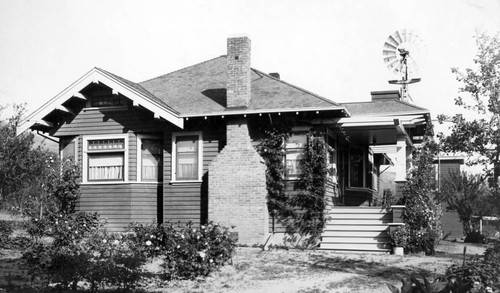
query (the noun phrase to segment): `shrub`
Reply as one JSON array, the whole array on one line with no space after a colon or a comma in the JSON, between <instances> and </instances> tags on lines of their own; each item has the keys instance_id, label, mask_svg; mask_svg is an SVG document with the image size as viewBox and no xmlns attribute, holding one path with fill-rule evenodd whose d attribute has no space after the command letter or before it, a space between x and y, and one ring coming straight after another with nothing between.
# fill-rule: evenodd
<instances>
[{"instance_id":1,"label":"shrub","mask_svg":"<svg viewBox=\"0 0 500 293\"><path fill-rule=\"evenodd\" d=\"M13 226L11 222L9 221L0 220L0 248L4 248L4 246L6 246L9 241L9 238L10 236L13 232Z\"/></svg>"},{"instance_id":2,"label":"shrub","mask_svg":"<svg viewBox=\"0 0 500 293\"><path fill-rule=\"evenodd\" d=\"M413 253L424 252L428 255L435 252L434 247L439 240L439 236L441 232L440 222L441 214L441 207L435 196L435 181L433 160L437 150L437 145L432 138L432 125L428 125L421 148L417 149L414 154L415 160L415 167L411 170L408 180L404 185L402 202L406 207L403 212L404 223L408 226L409 234L408 245L406 250Z\"/></svg>"},{"instance_id":3,"label":"shrub","mask_svg":"<svg viewBox=\"0 0 500 293\"><path fill-rule=\"evenodd\" d=\"M148 225L136 224L131 227L132 233L128 238L135 244L134 249L139 253L148 257L160 257L163 261L162 265L163 269L162 278L167 280L180 279L193 279L199 276L206 276L212 271L225 264L231 257L235 247L235 240L232 238L228 229L217 224L211 223L207 225L203 225L199 228L195 228L191 222L177 227L168 222L160 225L153 223Z\"/></svg>"},{"instance_id":4,"label":"shrub","mask_svg":"<svg viewBox=\"0 0 500 293\"><path fill-rule=\"evenodd\" d=\"M464 240L465 243L486 243L486 237L483 235L478 231L470 231L466 236Z\"/></svg>"},{"instance_id":5,"label":"shrub","mask_svg":"<svg viewBox=\"0 0 500 293\"><path fill-rule=\"evenodd\" d=\"M57 283L59 287L75 289L78 281L85 281L89 283L92 291L96 291L100 286L109 285L117 286L128 290L133 289L140 278L140 268L144 263L146 258L135 253L128 241L120 235L112 235L101 227L97 214L80 212L73 214L61 214L50 219L51 228L48 232L55 240L49 244L36 243L23 256L29 266L29 272L31 276L42 281L42 287L46 287L50 283Z\"/></svg>"},{"instance_id":6,"label":"shrub","mask_svg":"<svg viewBox=\"0 0 500 293\"><path fill-rule=\"evenodd\" d=\"M495 263L500 263L500 240L498 239L492 239L488 244L488 246L484 254L484 256L485 260L494 262Z\"/></svg>"},{"instance_id":7,"label":"shrub","mask_svg":"<svg viewBox=\"0 0 500 293\"><path fill-rule=\"evenodd\" d=\"M409 237L409 232L406 226L404 225L402 226L395 228L397 229L392 229L389 233L390 239L390 243L392 247L403 247L403 248L407 246L407 242Z\"/></svg>"},{"instance_id":8,"label":"shrub","mask_svg":"<svg viewBox=\"0 0 500 293\"><path fill-rule=\"evenodd\" d=\"M467 262L462 266L454 264L446 270L446 279L459 279L471 284L474 288L475 292L488 292L487 287L500 290L500 282L499 278L500 274L500 270L497 263L485 260L481 258L474 258Z\"/></svg>"},{"instance_id":9,"label":"shrub","mask_svg":"<svg viewBox=\"0 0 500 293\"><path fill-rule=\"evenodd\" d=\"M414 230L410 230L408 240L407 246L405 247L405 251L409 253L418 253L423 252L427 255L431 255L435 254L435 247L439 240L440 234L435 230L431 228L425 228L427 229Z\"/></svg>"},{"instance_id":10,"label":"shrub","mask_svg":"<svg viewBox=\"0 0 500 293\"><path fill-rule=\"evenodd\" d=\"M500 261L500 240L493 240L489 245L482 257L477 257L473 258L469 261L465 262L465 251L464 254L464 261L462 266L455 264L448 268L444 277L449 280L457 280L466 284L470 284L471 292L500 292L500 267L498 264Z\"/></svg>"}]
</instances>

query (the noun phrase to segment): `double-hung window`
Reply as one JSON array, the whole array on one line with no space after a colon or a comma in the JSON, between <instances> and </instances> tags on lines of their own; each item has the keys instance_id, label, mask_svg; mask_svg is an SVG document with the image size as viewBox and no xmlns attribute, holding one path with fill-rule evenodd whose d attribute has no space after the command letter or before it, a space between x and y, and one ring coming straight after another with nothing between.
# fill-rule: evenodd
<instances>
[{"instance_id":1,"label":"double-hung window","mask_svg":"<svg viewBox=\"0 0 500 293\"><path fill-rule=\"evenodd\" d=\"M126 181L126 175L127 141L128 141L126 136L103 137L99 137L84 137L84 180L87 182L113 182Z\"/></svg>"},{"instance_id":2,"label":"double-hung window","mask_svg":"<svg viewBox=\"0 0 500 293\"><path fill-rule=\"evenodd\" d=\"M138 152L137 156L138 160L138 181L145 182L163 182L163 175L162 171L163 167L163 147L162 138L153 136L142 135L138 135Z\"/></svg>"},{"instance_id":3,"label":"double-hung window","mask_svg":"<svg viewBox=\"0 0 500 293\"><path fill-rule=\"evenodd\" d=\"M202 136L200 132L189 132L185 133L173 133L172 140L172 181L201 181L202 177L203 160L202 153Z\"/></svg>"},{"instance_id":4,"label":"double-hung window","mask_svg":"<svg viewBox=\"0 0 500 293\"><path fill-rule=\"evenodd\" d=\"M285 162L287 179L297 179L302 172L301 165L302 156L307 143L307 137L306 132L293 132L291 136L288 139L285 145L286 147L286 157Z\"/></svg>"}]
</instances>

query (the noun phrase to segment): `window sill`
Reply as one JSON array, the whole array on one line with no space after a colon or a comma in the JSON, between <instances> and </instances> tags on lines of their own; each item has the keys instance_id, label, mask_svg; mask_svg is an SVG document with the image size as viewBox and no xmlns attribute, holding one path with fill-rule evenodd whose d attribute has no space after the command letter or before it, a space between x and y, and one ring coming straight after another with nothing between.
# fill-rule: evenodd
<instances>
[{"instance_id":1,"label":"window sill","mask_svg":"<svg viewBox=\"0 0 500 293\"><path fill-rule=\"evenodd\" d=\"M82 182L81 185L111 185L124 184L128 184L132 182L128 181L92 181L88 182Z\"/></svg>"},{"instance_id":2,"label":"window sill","mask_svg":"<svg viewBox=\"0 0 500 293\"><path fill-rule=\"evenodd\" d=\"M136 182L132 182L130 183L143 184L159 185L161 185L163 184L163 182L158 182L142 181L134 181Z\"/></svg>"},{"instance_id":3,"label":"window sill","mask_svg":"<svg viewBox=\"0 0 500 293\"><path fill-rule=\"evenodd\" d=\"M202 180L193 180L181 181L177 181L173 180L168 183L171 185L186 185L196 183L202 183Z\"/></svg>"}]
</instances>

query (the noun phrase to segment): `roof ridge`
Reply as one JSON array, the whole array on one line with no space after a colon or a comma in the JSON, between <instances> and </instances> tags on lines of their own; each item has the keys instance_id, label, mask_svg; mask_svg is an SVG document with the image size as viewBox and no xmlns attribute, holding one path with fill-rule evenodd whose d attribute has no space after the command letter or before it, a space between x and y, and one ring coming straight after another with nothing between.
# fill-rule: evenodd
<instances>
[{"instance_id":1,"label":"roof ridge","mask_svg":"<svg viewBox=\"0 0 500 293\"><path fill-rule=\"evenodd\" d=\"M406 102L400 100L394 99L389 101L392 101L397 102L402 104L408 106L421 110L426 111L430 111L426 108L424 108L420 106ZM359 104L378 103L384 103L388 101L386 100L384 101L369 101L351 102L343 102L339 103L342 105L355 104Z\"/></svg>"},{"instance_id":2,"label":"roof ridge","mask_svg":"<svg viewBox=\"0 0 500 293\"><path fill-rule=\"evenodd\" d=\"M175 73L192 67L201 65L202 64L212 61L219 58L225 57L228 55L220 55L220 56L209 59L198 63L181 68L168 73L157 76L140 82L138 83L139 85L155 79L161 78Z\"/></svg>"},{"instance_id":3,"label":"roof ridge","mask_svg":"<svg viewBox=\"0 0 500 293\"><path fill-rule=\"evenodd\" d=\"M160 104L170 110L178 114L180 114L180 112L164 102L142 86L141 84L137 83L113 73L98 67L94 67L94 69L103 73L109 75L114 78L121 82L125 83L125 85L134 90L140 92L138 93L145 95L143 94L149 95L149 97L145 97L155 102ZM141 89L134 88L135 85ZM141 91L145 91L143 92L141 93Z\"/></svg>"},{"instance_id":4,"label":"roof ridge","mask_svg":"<svg viewBox=\"0 0 500 293\"><path fill-rule=\"evenodd\" d=\"M258 74L261 74L272 79L282 83L289 86L293 87L299 90L312 95L324 101L332 104L336 106L339 106L342 105L338 103L333 101L314 93L304 89L300 87L287 82L280 79L276 78L257 69L253 68L250 68Z\"/></svg>"}]
</instances>

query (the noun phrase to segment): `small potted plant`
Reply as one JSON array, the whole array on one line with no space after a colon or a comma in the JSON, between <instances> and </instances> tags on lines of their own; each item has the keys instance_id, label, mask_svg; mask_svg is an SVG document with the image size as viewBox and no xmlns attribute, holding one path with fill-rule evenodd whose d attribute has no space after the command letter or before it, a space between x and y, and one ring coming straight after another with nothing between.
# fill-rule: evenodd
<instances>
[{"instance_id":1,"label":"small potted plant","mask_svg":"<svg viewBox=\"0 0 500 293\"><path fill-rule=\"evenodd\" d=\"M391 230L389 234L391 247L393 248L393 254L398 255L404 255L404 249L407 245L408 233L407 229L405 225L401 225Z\"/></svg>"}]
</instances>

